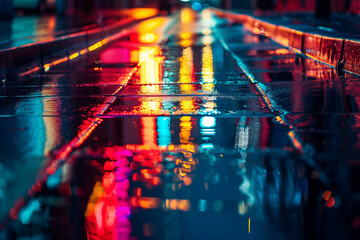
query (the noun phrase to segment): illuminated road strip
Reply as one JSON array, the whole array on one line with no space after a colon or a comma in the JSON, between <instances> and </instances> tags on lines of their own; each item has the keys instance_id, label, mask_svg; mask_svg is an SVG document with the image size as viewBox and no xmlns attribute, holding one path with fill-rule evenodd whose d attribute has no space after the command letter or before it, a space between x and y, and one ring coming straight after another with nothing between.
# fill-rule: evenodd
<instances>
[{"instance_id":1,"label":"illuminated road strip","mask_svg":"<svg viewBox=\"0 0 360 240\"><path fill-rule=\"evenodd\" d=\"M107 110L116 99L117 97L116 95L125 87L134 74L144 62L148 60L148 58L155 54L155 49L141 58L137 66L132 69L128 75L127 79L124 85L120 86L106 101L106 105L101 109L96 118L91 121L74 139L67 144L60 148L51 164L47 167L45 171L46 171L45 176L54 174L54 173L58 168L64 160L64 159L68 157L73 150L81 146L84 142L96 128L100 125L103 120L101 117ZM93 46L100 47L107 43L104 40L93 45ZM114 39L118 38L118 34L114 36ZM89 47L89 51L92 51L93 47ZM172 19L171 25L176 20ZM108 41L112 41L113 39L109 39ZM162 39L159 43L163 41Z\"/></svg>"},{"instance_id":2,"label":"illuminated road strip","mask_svg":"<svg viewBox=\"0 0 360 240\"><path fill-rule=\"evenodd\" d=\"M289 130L287 134L294 147L295 147L302 156L302 159L305 160L308 165L317 170L319 174L319 178L326 186L329 182L328 178L318 165L312 158L314 151L314 147L309 144L306 144L306 150L304 150L304 145L299 138L296 133L297 131L295 126L291 124L287 121L286 116L289 113L276 104L275 100L271 99L261 87L263 84L256 80L254 76L250 72L245 64L229 47L219 32L218 32L216 27L213 28L214 32L219 40L224 49L232 56L238 66L245 75L247 79L254 88L259 94L264 103L272 114L276 116L275 118L278 123L288 128Z\"/></svg>"},{"instance_id":3,"label":"illuminated road strip","mask_svg":"<svg viewBox=\"0 0 360 240\"><path fill-rule=\"evenodd\" d=\"M37 72L42 69L46 72L50 71L51 67L73 60L80 56L84 55L101 47L112 41L116 40L129 34L133 29L134 31L135 25L129 29L125 29L118 33L105 38L98 42L84 49L72 53L67 56L53 61L43 65L43 66L33 68L24 72L18 74L18 77L23 77ZM113 25L96 29L86 31L78 33L71 34L54 39L50 41L46 41L35 43L28 44L21 47L22 48L29 46L37 45L41 45L52 42L59 39L73 38L85 33L87 35L98 32L103 32L102 28L106 30L113 28L120 27L138 20L144 21L153 18L157 14L150 15L143 18L143 19L139 17L143 13L139 13L139 16L131 18L126 19L119 21ZM6 84L6 78L0 79L3 84ZM15 48L11 48L6 50L17 49Z\"/></svg>"},{"instance_id":4,"label":"illuminated road strip","mask_svg":"<svg viewBox=\"0 0 360 240\"><path fill-rule=\"evenodd\" d=\"M308 33L272 23L245 14L233 13L229 11L225 11L214 8L212 8L212 12L216 15L222 18L226 18L234 20L237 22L241 22L246 29L253 33L257 35L263 35L269 38L287 48L299 54L307 57L334 69L338 69L338 66L329 62L326 62L326 60L322 60L311 54L305 52L305 50L298 47L291 46L290 40L291 40L292 35L290 34L296 32L303 35L306 34L312 36L318 36L322 39L335 39L335 38L324 35ZM278 36L276 36L276 29L280 28L285 29L289 36L283 37L284 42L278 39L277 40ZM347 69L342 68L341 71L352 74L356 76L360 76L360 73ZM341 38L343 42L342 43L342 48L344 48L345 40L350 40L346 38ZM300 40L295 42L300 42L300 46L304 44L304 37ZM344 61L344 56L342 56L336 61ZM356 59L349 60L356 62ZM317 50L321 52L321 48ZM260 24L260 29L258 28ZM359 41L356 42L359 44ZM345 55L345 51L343 54Z\"/></svg>"},{"instance_id":5,"label":"illuminated road strip","mask_svg":"<svg viewBox=\"0 0 360 240\"><path fill-rule=\"evenodd\" d=\"M116 96L110 96L106 104L99 113L98 116L91 120L77 136L67 144L60 148L55 157L44 170L39 173L37 179L36 183L29 189L28 193L28 197L31 197L42 190L42 186L46 183L48 176L54 174L57 169L63 164L65 160L75 148L77 148L83 144L84 142L97 127L101 124L102 120L101 116L109 107L115 100ZM11 219L17 219L17 215L25 204L28 199L20 198L14 205L14 206L10 211L9 215ZM127 85L132 76L138 69L142 62L146 60L145 58L140 62L139 62L137 67L135 67L128 73L128 77L126 83L118 88L113 94L116 95L123 87Z\"/></svg>"},{"instance_id":6,"label":"illuminated road strip","mask_svg":"<svg viewBox=\"0 0 360 240\"><path fill-rule=\"evenodd\" d=\"M232 51L218 32L215 27L214 31L221 44L226 51L230 53L233 58L238 66L245 75L247 79L251 84L262 99L264 103L267 107L270 112L276 116L276 121L282 125L290 129L289 134L288 134L295 148L302 154L303 152L303 145L297 138L295 131L295 127L288 122L285 116L288 112L279 107L273 99L271 99L261 87L263 84L256 80L252 73L251 74L244 62Z\"/></svg>"},{"instance_id":7,"label":"illuminated road strip","mask_svg":"<svg viewBox=\"0 0 360 240\"><path fill-rule=\"evenodd\" d=\"M57 169L58 162L64 159L69 156L73 149L78 148L102 122L101 116L105 113L112 103L116 100L117 96L116 96L127 84L133 75L146 60L154 54L154 52L146 54L139 62L138 65L131 70L124 85L120 86L106 101L106 105L101 109L96 118L92 120L90 124L85 128L70 142L61 148L58 152L50 167L48 167L49 171L47 171L50 175L55 167ZM93 46L100 47L108 42L118 38L124 35L119 33L111 38L102 40L101 43L99 42L88 48L90 52L90 48L93 49ZM131 32L128 29L127 32Z\"/></svg>"},{"instance_id":8,"label":"illuminated road strip","mask_svg":"<svg viewBox=\"0 0 360 240\"><path fill-rule=\"evenodd\" d=\"M73 139L67 144L60 148L60 149L56 154L54 158L45 169L38 174L37 180L28 191L28 195L24 198L24 197L19 198L15 203L13 207L9 213L9 219L6 219L2 226L0 224L0 232L7 223L11 219L16 220L20 211L26 204L29 199L42 190L42 186L46 183L48 176L54 174L57 169L64 163L66 159L74 149L82 145L94 130L100 125L103 120L101 117L115 100L116 100L117 96L116 96L127 84L133 75L139 68L143 62L147 60L147 58L151 57L151 51L150 53L142 57L136 67L131 70L128 76L127 80L124 85L120 86L108 100L105 105L100 111L95 119L92 119L90 123L86 125L82 131ZM93 49L96 45L96 48L102 47L102 46L111 41L118 39L123 36L132 31L125 29L124 31L102 40L89 47L89 48ZM77 53L72 54L73 58L71 60L90 51L90 49L83 49ZM56 60L49 65L48 68L57 64L60 60ZM173 25L176 19L173 17L168 24ZM157 43L160 44L168 39L161 38ZM38 68L29 71L38 71ZM64 58L71 59L67 57L60 59L61 62Z\"/></svg>"},{"instance_id":9,"label":"illuminated road strip","mask_svg":"<svg viewBox=\"0 0 360 240\"><path fill-rule=\"evenodd\" d=\"M105 113L112 103L116 100L117 96L116 96L127 84L133 75L146 60L154 54L154 52L151 52L141 58L139 61L138 65L131 70L124 85L120 86L105 102L107 103L100 111L95 119L93 119L89 125L85 128L70 142L61 148L58 152L53 162L51 167L57 167L57 162L69 156L73 149L78 148L101 123L102 121L101 116ZM110 37L112 38L105 39L97 43L90 47L89 46L89 51L92 51L96 47L100 47L109 42L122 37L125 33L120 33ZM126 33L130 33L130 30L126 30ZM174 21L174 18L171 22L171 25ZM52 170L49 172L53 172Z\"/></svg>"},{"instance_id":10,"label":"illuminated road strip","mask_svg":"<svg viewBox=\"0 0 360 240\"><path fill-rule=\"evenodd\" d=\"M91 121L91 123L85 128L70 142L62 147L58 152L53 162L49 168L48 174L52 174L54 168L57 168L58 162L64 159L69 156L73 149L78 148L102 122L101 116L105 113L112 103L116 100L117 96L116 96L127 84L134 74L139 68L142 64L144 62L150 57L155 54L154 50L141 58L139 61L138 65L131 70L124 85L120 86L105 102L107 103L100 111L95 119ZM95 47L100 47L108 42L118 38L124 35L119 33L109 39L105 39L97 43L90 47L89 46L89 51ZM174 17L169 24L171 27L175 21ZM159 44L165 40L163 36L162 39L157 43ZM130 32L130 29L125 32Z\"/></svg>"}]
</instances>

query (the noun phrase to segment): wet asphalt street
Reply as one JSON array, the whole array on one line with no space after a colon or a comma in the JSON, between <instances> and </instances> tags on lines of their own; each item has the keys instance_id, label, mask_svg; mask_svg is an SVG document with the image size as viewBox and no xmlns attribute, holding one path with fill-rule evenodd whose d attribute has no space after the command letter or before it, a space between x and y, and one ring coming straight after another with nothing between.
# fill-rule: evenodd
<instances>
[{"instance_id":1,"label":"wet asphalt street","mask_svg":"<svg viewBox=\"0 0 360 240\"><path fill-rule=\"evenodd\" d=\"M125 22L131 20L141 19L153 16L157 14L157 9L144 8L143 9L111 10L96 11L91 15L79 14L72 16L57 16L53 14L45 14L40 16L33 14L19 14L10 21L4 21L0 22L0 32L2 33L0 36L0 50L19 47L40 42L53 41L54 38L58 38L71 34L75 35L82 31L86 31L93 30L97 28L105 27L119 21Z\"/></svg>"},{"instance_id":2,"label":"wet asphalt street","mask_svg":"<svg viewBox=\"0 0 360 240\"><path fill-rule=\"evenodd\" d=\"M131 34L97 52L74 62L61 64L21 85L9 85L0 89L0 218L3 222L0 239L360 239L360 153L360 117L359 113L360 95L359 78L354 75L337 73L336 69L299 55L266 38L252 34L241 25L232 25L213 16L209 10L198 13L184 8L179 14L146 20L131 28Z\"/></svg>"}]
</instances>

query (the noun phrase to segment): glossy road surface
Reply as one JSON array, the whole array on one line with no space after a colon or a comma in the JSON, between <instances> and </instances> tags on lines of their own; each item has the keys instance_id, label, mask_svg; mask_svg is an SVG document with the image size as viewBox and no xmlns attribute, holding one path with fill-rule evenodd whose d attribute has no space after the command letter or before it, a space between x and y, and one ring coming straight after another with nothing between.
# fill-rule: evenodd
<instances>
[{"instance_id":1,"label":"glossy road surface","mask_svg":"<svg viewBox=\"0 0 360 240\"><path fill-rule=\"evenodd\" d=\"M360 95L359 78L353 75L339 75L334 69L299 55L261 36L255 36L240 25L228 25L226 21L217 19L207 9L199 14L184 8L178 15L158 17L142 22L133 28L131 34L92 55L72 63L65 63L18 86L8 86L0 89L0 196L2 227L1 237L5 239L359 239L360 215L359 155L360 117L359 113Z\"/></svg>"}]
</instances>

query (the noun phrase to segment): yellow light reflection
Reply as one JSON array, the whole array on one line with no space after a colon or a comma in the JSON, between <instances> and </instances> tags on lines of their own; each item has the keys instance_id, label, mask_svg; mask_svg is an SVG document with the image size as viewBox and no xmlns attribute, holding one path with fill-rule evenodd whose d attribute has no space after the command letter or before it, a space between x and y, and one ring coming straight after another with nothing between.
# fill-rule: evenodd
<instances>
[{"instance_id":1,"label":"yellow light reflection","mask_svg":"<svg viewBox=\"0 0 360 240\"><path fill-rule=\"evenodd\" d=\"M183 8L180 15L181 21L179 33L180 43L179 41L180 46L184 47L188 47L192 45L193 44L192 35L193 37L194 27L192 24L188 24L195 20L195 14L193 10L188 8Z\"/></svg>"},{"instance_id":2,"label":"yellow light reflection","mask_svg":"<svg viewBox=\"0 0 360 240\"><path fill-rule=\"evenodd\" d=\"M188 32L183 32L185 33L181 33L180 36L181 39L188 39L192 37L192 34Z\"/></svg>"},{"instance_id":3,"label":"yellow light reflection","mask_svg":"<svg viewBox=\"0 0 360 240\"><path fill-rule=\"evenodd\" d=\"M202 71L203 85L202 87L204 91L209 91L209 92L213 91L214 87L214 78L213 59L213 54L211 46L207 46L203 48L202 59Z\"/></svg>"},{"instance_id":4,"label":"yellow light reflection","mask_svg":"<svg viewBox=\"0 0 360 240\"><path fill-rule=\"evenodd\" d=\"M186 24L192 22L195 18L195 14L193 10L189 8L183 8L181 11L180 15L181 23Z\"/></svg>"},{"instance_id":5,"label":"yellow light reflection","mask_svg":"<svg viewBox=\"0 0 360 240\"><path fill-rule=\"evenodd\" d=\"M184 47L188 47L192 45L193 43L194 42L190 39L184 39L186 40L181 40L179 44L180 44L180 46Z\"/></svg>"},{"instance_id":6,"label":"yellow light reflection","mask_svg":"<svg viewBox=\"0 0 360 240\"><path fill-rule=\"evenodd\" d=\"M140 34L139 37L139 41L142 43L152 43L156 42L159 38L160 37L156 34L152 33L146 33L144 34Z\"/></svg>"},{"instance_id":7,"label":"yellow light reflection","mask_svg":"<svg viewBox=\"0 0 360 240\"><path fill-rule=\"evenodd\" d=\"M136 9L126 10L122 11L122 13L126 14L135 19L142 19L152 17L158 14L159 13L158 9L152 8L134 8Z\"/></svg>"},{"instance_id":8,"label":"yellow light reflection","mask_svg":"<svg viewBox=\"0 0 360 240\"><path fill-rule=\"evenodd\" d=\"M142 63L140 71L141 72L141 76L140 80L141 84L155 84L160 82L160 68L159 61L156 61L156 53L159 49L155 47L140 47L139 52L139 57L141 61L142 59ZM144 90L149 90L147 89L141 89Z\"/></svg>"},{"instance_id":9,"label":"yellow light reflection","mask_svg":"<svg viewBox=\"0 0 360 240\"><path fill-rule=\"evenodd\" d=\"M132 49L130 52L130 62L134 63L138 63L139 61L139 51L135 49Z\"/></svg>"},{"instance_id":10,"label":"yellow light reflection","mask_svg":"<svg viewBox=\"0 0 360 240\"><path fill-rule=\"evenodd\" d=\"M138 38L139 42L144 43L152 43L156 42L159 38L159 34L158 36L154 31L165 23L165 19L161 17L160 17L149 20L147 20L139 24L136 31L139 33L139 37Z\"/></svg>"},{"instance_id":11,"label":"yellow light reflection","mask_svg":"<svg viewBox=\"0 0 360 240\"><path fill-rule=\"evenodd\" d=\"M160 87L158 84L160 82L162 70L161 68L162 58L158 58L161 52L158 47L141 47L139 50L139 57L142 61L140 72L140 83L144 85L141 86L141 92L149 94L160 94ZM142 137L142 141L144 145L152 146L157 144L156 119L155 117L142 117L141 120L142 130L141 128ZM161 112L162 103L158 101L148 101L148 99L142 99L141 106L141 114L157 114Z\"/></svg>"},{"instance_id":12,"label":"yellow light reflection","mask_svg":"<svg viewBox=\"0 0 360 240\"><path fill-rule=\"evenodd\" d=\"M85 215L86 218L93 217L95 212L95 206L97 202L104 194L104 188L101 183L100 181L97 181L94 186L88 202L88 204L84 215Z\"/></svg>"},{"instance_id":13,"label":"yellow light reflection","mask_svg":"<svg viewBox=\"0 0 360 240\"><path fill-rule=\"evenodd\" d=\"M179 136L181 145L182 144L188 144L190 141L192 127L191 118L190 116L184 116L180 118L181 122L180 123L180 131Z\"/></svg>"},{"instance_id":14,"label":"yellow light reflection","mask_svg":"<svg viewBox=\"0 0 360 240\"><path fill-rule=\"evenodd\" d=\"M189 211L191 207L190 201L186 199L168 199L165 201L165 205L164 208L170 210L176 210L185 211Z\"/></svg>"},{"instance_id":15,"label":"yellow light reflection","mask_svg":"<svg viewBox=\"0 0 360 240\"><path fill-rule=\"evenodd\" d=\"M180 92L186 94L190 94L194 93L195 89L195 85L191 83L195 81L193 58L193 52L191 47L186 47L188 48L183 49L183 55L180 59L180 72L179 70L180 76ZM184 116L179 120L181 121L180 126L180 131L179 136L181 145L186 145L190 149L194 149L194 144L190 142L191 138L191 134L192 124L190 116ZM180 105L181 111L186 114L190 114L196 112L196 106L194 100L191 99L181 100Z\"/></svg>"},{"instance_id":16,"label":"yellow light reflection","mask_svg":"<svg viewBox=\"0 0 360 240\"><path fill-rule=\"evenodd\" d=\"M75 53L69 56L70 60L72 60L78 57L80 55L77 51L77 53Z\"/></svg>"},{"instance_id":17,"label":"yellow light reflection","mask_svg":"<svg viewBox=\"0 0 360 240\"><path fill-rule=\"evenodd\" d=\"M165 19L161 17L157 17L159 18L149 19L151 20L146 20L139 24L138 28L137 26L137 31L144 33L145 32L150 32L161 26L165 21Z\"/></svg>"},{"instance_id":18,"label":"yellow light reflection","mask_svg":"<svg viewBox=\"0 0 360 240\"><path fill-rule=\"evenodd\" d=\"M207 46L203 48L202 57L202 80L203 78L202 90L210 93L214 91L215 84L214 83L214 73L213 58L213 54L212 47L211 46ZM208 101L203 104L204 107L206 112L210 112L214 110L216 106L215 102L211 100Z\"/></svg>"},{"instance_id":19,"label":"yellow light reflection","mask_svg":"<svg viewBox=\"0 0 360 240\"><path fill-rule=\"evenodd\" d=\"M182 113L193 113L197 110L196 109L195 105L194 100L183 100L180 102L180 106Z\"/></svg>"},{"instance_id":20,"label":"yellow light reflection","mask_svg":"<svg viewBox=\"0 0 360 240\"><path fill-rule=\"evenodd\" d=\"M139 58L143 60L140 71L140 83L142 84L141 89L142 92L148 94L160 94L160 85L159 85L161 77L162 69L162 58L159 57L160 49L157 47L141 47L139 50ZM161 108L162 104L158 101L153 101L143 100L141 106L141 110L143 114L157 114L161 112Z\"/></svg>"},{"instance_id":21,"label":"yellow light reflection","mask_svg":"<svg viewBox=\"0 0 360 240\"><path fill-rule=\"evenodd\" d=\"M93 45L89 47L88 48L88 49L90 52L95 50L101 47L102 47L103 44L100 42L98 42Z\"/></svg>"},{"instance_id":22,"label":"yellow light reflection","mask_svg":"<svg viewBox=\"0 0 360 240\"><path fill-rule=\"evenodd\" d=\"M193 82L194 74L193 54L192 47L188 47L184 49L183 50L182 54L184 55L180 58L180 79L181 86L180 84L180 89L182 93L193 93L195 89L193 84L190 84Z\"/></svg>"}]
</instances>

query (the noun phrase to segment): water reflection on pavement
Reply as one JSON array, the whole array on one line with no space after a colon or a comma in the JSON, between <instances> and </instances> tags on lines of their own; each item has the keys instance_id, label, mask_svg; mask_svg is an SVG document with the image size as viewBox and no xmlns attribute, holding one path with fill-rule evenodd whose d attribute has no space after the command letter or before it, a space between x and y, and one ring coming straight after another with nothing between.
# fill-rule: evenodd
<instances>
[{"instance_id":1,"label":"water reflection on pavement","mask_svg":"<svg viewBox=\"0 0 360 240\"><path fill-rule=\"evenodd\" d=\"M296 239L358 239L360 226L358 172L359 130L358 79L352 75L338 76L335 70L300 56L267 39L253 35L241 26L227 24L214 18L208 10L198 14L184 8L179 15L171 17L175 24L169 24L171 18L162 17L141 23L135 32L104 50L83 69L64 67L39 76L27 85L8 87L1 95L4 101L0 120L12 124L15 133L7 133L8 140L1 146L19 150L17 157L27 163L30 153L44 161L31 164L35 170L45 168L24 198L19 198L8 212L10 217L1 234L6 239L50 238L59 239ZM23 169L2 160L0 170L15 169L12 175L18 176ZM16 147L21 139L32 139ZM0 189L10 189L6 182ZM19 185L23 182L18 179L13 181ZM15 178L4 175L3 179ZM15 110L7 106L17 106Z\"/></svg>"}]
</instances>

